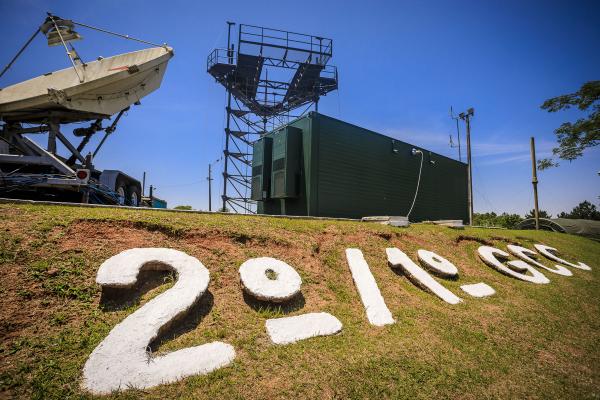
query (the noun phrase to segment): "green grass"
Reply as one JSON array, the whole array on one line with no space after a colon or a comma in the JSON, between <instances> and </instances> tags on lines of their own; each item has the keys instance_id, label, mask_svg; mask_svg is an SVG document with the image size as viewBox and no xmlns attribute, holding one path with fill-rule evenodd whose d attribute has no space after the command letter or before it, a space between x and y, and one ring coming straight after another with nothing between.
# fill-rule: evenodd
<instances>
[{"instance_id":1,"label":"green grass","mask_svg":"<svg viewBox=\"0 0 600 400\"><path fill-rule=\"evenodd\" d=\"M471 229L459 231L420 223L405 229L347 221L329 221L71 207L0 204L0 396L1 397L57 399L92 397L79 389L82 368L88 356L116 324L143 304L172 286L176 277L167 274L159 276L138 296L110 307L100 304L101 289L95 284L95 275L102 261L132 247L170 247L197 257L211 272L210 288L194 312L199 318L182 321L179 330L168 334L154 351L167 352L220 339L235 346L237 356L233 364L204 376L197 376L143 391L129 390L108 397L123 399L210 398L278 399L282 398L600 398L600 244L584 238L547 232ZM538 242L556 247L565 259L586 262L593 271L573 270L573 278L543 272L552 282L548 285L536 285L506 277L484 265L475 254L482 242L504 249L509 242L531 248ZM303 278L302 297L280 307L253 300L242 294L237 269L247 258L260 256L276 257L292 265ZM384 249L395 245L415 259L418 248L435 251L457 265L461 277L456 281L438 280L466 301L454 307L423 291L389 269ZM321 311L332 313L344 324L341 335L316 338L285 346L271 345L264 328L265 319ZM363 252L397 324L379 328L369 325L343 255L346 247L359 247ZM489 299L470 299L458 286L484 281L498 292Z\"/></svg>"}]
</instances>

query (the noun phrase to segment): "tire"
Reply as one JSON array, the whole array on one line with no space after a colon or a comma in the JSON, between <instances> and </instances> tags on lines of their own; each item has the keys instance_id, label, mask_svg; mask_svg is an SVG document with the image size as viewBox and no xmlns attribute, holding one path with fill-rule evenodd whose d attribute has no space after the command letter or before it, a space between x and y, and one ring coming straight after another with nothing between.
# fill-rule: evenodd
<instances>
[{"instance_id":1,"label":"tire","mask_svg":"<svg viewBox=\"0 0 600 400\"><path fill-rule=\"evenodd\" d=\"M115 192L116 192L118 200L118 205L125 205L126 201L126 194L125 187L123 186L118 186Z\"/></svg>"},{"instance_id":2,"label":"tire","mask_svg":"<svg viewBox=\"0 0 600 400\"><path fill-rule=\"evenodd\" d=\"M126 174L118 173L115 180L115 191L118 198L118 204L125 206L131 206L138 207L141 202L141 184L136 180L125 175Z\"/></svg>"},{"instance_id":3,"label":"tire","mask_svg":"<svg viewBox=\"0 0 600 400\"><path fill-rule=\"evenodd\" d=\"M126 205L137 207L139 206L141 199L141 195L140 190L137 186L133 185L127 188L127 192Z\"/></svg>"},{"instance_id":4,"label":"tire","mask_svg":"<svg viewBox=\"0 0 600 400\"><path fill-rule=\"evenodd\" d=\"M117 195L118 199L118 205L126 205L127 203L128 195L127 184L126 180L121 177L116 178L115 187L115 191Z\"/></svg>"}]
</instances>

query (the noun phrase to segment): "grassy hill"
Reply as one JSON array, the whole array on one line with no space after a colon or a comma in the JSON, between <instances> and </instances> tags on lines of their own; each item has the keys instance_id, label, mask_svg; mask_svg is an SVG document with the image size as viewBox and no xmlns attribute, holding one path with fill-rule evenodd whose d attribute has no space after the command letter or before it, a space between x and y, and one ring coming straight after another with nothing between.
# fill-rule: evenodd
<instances>
[{"instance_id":1,"label":"grassy hill","mask_svg":"<svg viewBox=\"0 0 600 400\"><path fill-rule=\"evenodd\" d=\"M100 263L123 250L136 247L172 247L196 257L210 270L211 280L208 292L186 320L167 334L153 349L159 353L218 340L233 344L238 355L233 364L204 376L191 377L176 383L142 391L131 390L112 395L116 398L245 398L249 399L312 398L600 398L600 243L574 236L547 232L467 229L459 231L421 223L405 229L348 221L309 220L116 209L2 204L0 212L0 397L65 398L91 397L80 390L80 374L87 357L115 325L149 299L168 289L177 277L149 274L147 283L120 304L100 304L101 291L94 281ZM545 272L552 283L538 286L502 275L480 262L475 250L484 242L506 250L506 243L516 243L532 249L535 242L557 247L565 259L586 262L593 271L572 270L574 277L565 277ZM303 276L302 299L280 308L257 303L242 294L237 268L248 258L268 255L288 262ZM459 268L460 280L440 282L466 301L454 307L421 290L388 267L384 248L396 246L415 259L418 248L436 251ZM332 313L344 324L342 333L332 337L320 337L285 346L271 345L264 328L266 318L320 311ZM369 325L344 257L347 246L362 249L397 324L379 328ZM496 295L486 299L469 298L458 286L483 281L497 290Z\"/></svg>"}]
</instances>

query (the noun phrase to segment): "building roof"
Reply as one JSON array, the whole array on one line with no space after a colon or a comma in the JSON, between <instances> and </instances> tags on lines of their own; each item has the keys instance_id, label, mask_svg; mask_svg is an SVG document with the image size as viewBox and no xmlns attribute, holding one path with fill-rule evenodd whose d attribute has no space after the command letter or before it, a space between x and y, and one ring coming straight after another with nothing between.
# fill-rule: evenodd
<instances>
[{"instance_id":1,"label":"building roof","mask_svg":"<svg viewBox=\"0 0 600 400\"><path fill-rule=\"evenodd\" d=\"M557 232L568 233L588 237L592 239L600 241L600 221L581 219L554 218L552 219L540 218L540 229L556 231ZM517 229L535 229L535 218L528 218L517 225Z\"/></svg>"}]
</instances>

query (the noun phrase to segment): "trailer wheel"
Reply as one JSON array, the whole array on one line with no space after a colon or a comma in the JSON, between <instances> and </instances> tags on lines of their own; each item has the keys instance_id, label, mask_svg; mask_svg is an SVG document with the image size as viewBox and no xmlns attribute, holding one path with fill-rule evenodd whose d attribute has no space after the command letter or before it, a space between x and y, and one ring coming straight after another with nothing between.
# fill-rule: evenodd
<instances>
[{"instance_id":1,"label":"trailer wheel","mask_svg":"<svg viewBox=\"0 0 600 400\"><path fill-rule=\"evenodd\" d=\"M115 187L115 191L118 197L118 204L122 206L127 204L128 202L129 195L128 190L128 182L123 176L119 176L116 178Z\"/></svg>"},{"instance_id":2,"label":"trailer wheel","mask_svg":"<svg viewBox=\"0 0 600 400\"><path fill-rule=\"evenodd\" d=\"M121 205L125 205L126 194L125 187L121 185L117 187L115 191L117 195L118 199L118 204Z\"/></svg>"},{"instance_id":3,"label":"trailer wheel","mask_svg":"<svg viewBox=\"0 0 600 400\"><path fill-rule=\"evenodd\" d=\"M140 205L139 204L141 196L140 191L138 187L134 185L128 187L128 191L127 200L128 205L136 207Z\"/></svg>"}]
</instances>

